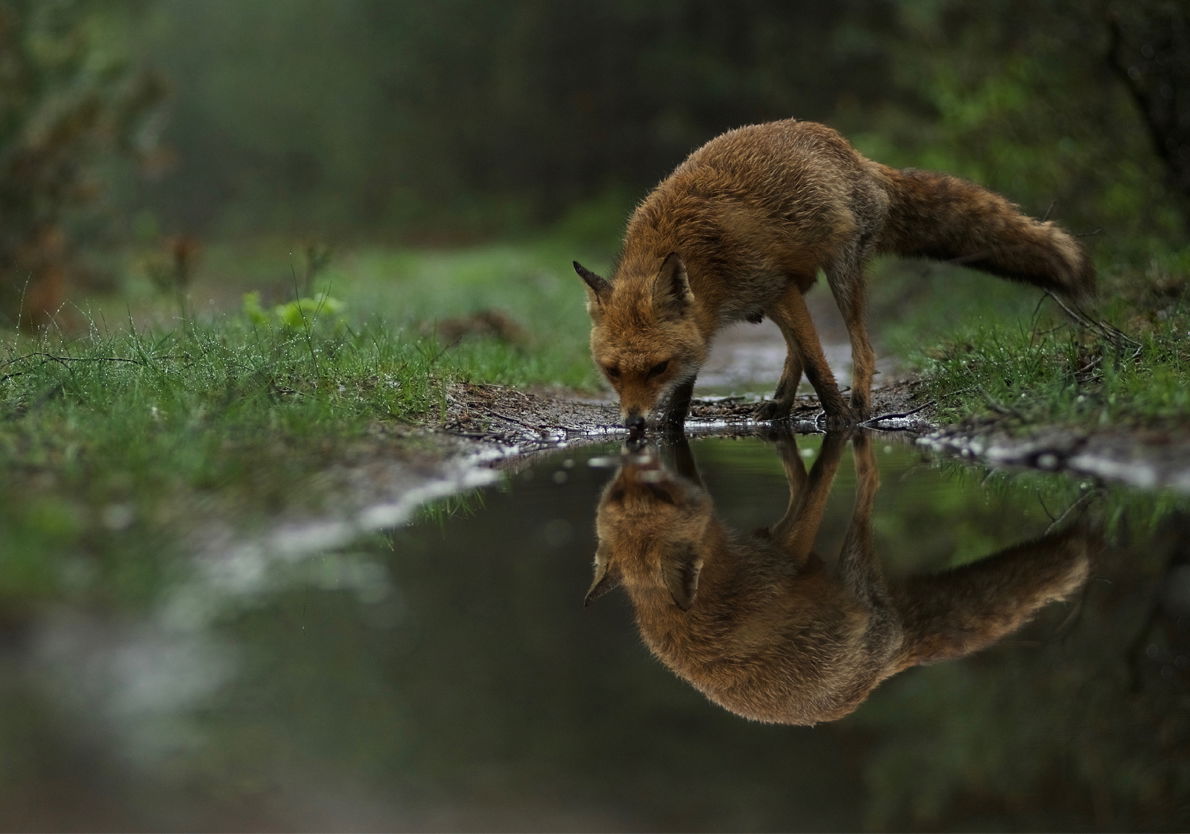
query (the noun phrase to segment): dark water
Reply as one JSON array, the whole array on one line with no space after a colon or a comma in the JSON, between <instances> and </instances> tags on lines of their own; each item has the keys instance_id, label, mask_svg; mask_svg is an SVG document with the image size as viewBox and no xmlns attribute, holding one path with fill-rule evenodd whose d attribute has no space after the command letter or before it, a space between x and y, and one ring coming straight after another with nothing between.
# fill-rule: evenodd
<instances>
[{"instance_id":1,"label":"dark water","mask_svg":"<svg viewBox=\"0 0 1190 834\"><path fill-rule=\"evenodd\" d=\"M143 608L118 616L76 609L43 611L0 643L0 824L7 829L827 830L1184 830L1190 826L1190 573L1187 509L1169 496L1117 492L1087 498L1077 481L1001 475L929 461L894 439L876 436L857 454L852 445L805 436L784 444L758 439L694 439L689 448L702 489L681 449L663 450L671 473L648 460L600 523L627 586L634 524L645 542L669 541L678 561L724 537L746 576L750 558L773 572L773 548L795 550L788 576L762 576L759 602L704 563L685 617L718 605L753 617L721 627L744 629L746 654L782 628L792 635L773 661L820 679L804 702L855 689L856 676L887 674L912 638L935 655L965 655L904 669L849 705L850 715L811 727L755 723L718 706L652 656L634 622L637 609L676 600L670 585L614 589L584 609L596 549L595 510L614 469L615 446L553 454L495 487L429 507L418 523L309 558L225 567L232 580L214 583L202 565ZM975 584L929 586L912 610L896 596L911 576L978 563ZM838 616L848 592L882 615ZM761 664L759 649L738 662L716 654L719 671ZM791 513L789 480L810 469ZM846 581L840 596L836 556L846 546ZM1019 564L984 559L1012 547ZM678 571L679 594L689 591L690 575Z\"/></svg>"}]
</instances>

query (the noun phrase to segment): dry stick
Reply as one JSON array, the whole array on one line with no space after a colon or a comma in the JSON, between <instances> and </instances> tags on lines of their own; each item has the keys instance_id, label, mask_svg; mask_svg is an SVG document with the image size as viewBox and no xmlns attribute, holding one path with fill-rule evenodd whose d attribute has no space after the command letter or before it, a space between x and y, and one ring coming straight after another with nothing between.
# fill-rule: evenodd
<instances>
[{"instance_id":1,"label":"dry stick","mask_svg":"<svg viewBox=\"0 0 1190 834\"><path fill-rule=\"evenodd\" d=\"M936 404L937 400L931 400L916 408L906 412L900 413L891 413L879 415L868 419L860 423L861 426L867 427L880 421L902 418L908 417ZM955 393L961 392L952 392L951 396Z\"/></svg>"},{"instance_id":2,"label":"dry stick","mask_svg":"<svg viewBox=\"0 0 1190 834\"><path fill-rule=\"evenodd\" d=\"M1112 345L1120 350L1127 347L1136 348L1131 358L1138 357L1142 349L1142 344L1105 321L1094 319L1074 302L1066 303L1058 296L1047 290L1046 295L1053 299L1070 318L1078 324L1098 334Z\"/></svg>"},{"instance_id":3,"label":"dry stick","mask_svg":"<svg viewBox=\"0 0 1190 834\"><path fill-rule=\"evenodd\" d=\"M1078 498L1060 515L1054 519L1042 502L1042 506L1045 510L1047 515L1051 515L1052 522L1043 533L1048 534L1056 527L1079 506L1089 500L1094 496L1102 494L1102 488L1096 487L1085 492Z\"/></svg>"}]
</instances>

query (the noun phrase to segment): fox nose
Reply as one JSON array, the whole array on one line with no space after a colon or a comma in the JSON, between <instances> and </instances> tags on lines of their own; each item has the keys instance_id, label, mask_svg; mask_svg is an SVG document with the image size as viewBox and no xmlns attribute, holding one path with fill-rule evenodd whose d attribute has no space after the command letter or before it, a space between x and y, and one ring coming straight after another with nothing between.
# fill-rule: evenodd
<instances>
[{"instance_id":1,"label":"fox nose","mask_svg":"<svg viewBox=\"0 0 1190 834\"><path fill-rule=\"evenodd\" d=\"M624 422L624 426L628 431L630 437L640 436L644 433L646 425L646 420L641 414L631 414Z\"/></svg>"}]
</instances>

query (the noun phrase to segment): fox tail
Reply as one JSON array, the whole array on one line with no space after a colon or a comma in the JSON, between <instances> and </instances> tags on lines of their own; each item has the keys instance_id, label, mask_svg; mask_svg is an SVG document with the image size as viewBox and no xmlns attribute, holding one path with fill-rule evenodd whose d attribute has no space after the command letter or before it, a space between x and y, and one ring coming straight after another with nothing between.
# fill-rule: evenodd
<instances>
[{"instance_id":1,"label":"fox tail","mask_svg":"<svg viewBox=\"0 0 1190 834\"><path fill-rule=\"evenodd\" d=\"M1020 628L1044 605L1070 597L1088 581L1093 558L1102 545L1098 530L1078 522L1067 529L1007 549L980 560L943 573L911 577L897 595L895 603L900 610L905 630L905 642L899 668L964 656L985 647Z\"/></svg>"},{"instance_id":2,"label":"fox tail","mask_svg":"<svg viewBox=\"0 0 1190 834\"><path fill-rule=\"evenodd\" d=\"M1017 206L1001 196L960 178L927 171L880 166L890 197L889 214L879 242L879 250L890 254L950 261L997 276L1043 288L1078 303L1089 300L1094 295L1095 269L1081 245L1068 233L1052 222L1036 220L1023 214Z\"/></svg>"}]
</instances>

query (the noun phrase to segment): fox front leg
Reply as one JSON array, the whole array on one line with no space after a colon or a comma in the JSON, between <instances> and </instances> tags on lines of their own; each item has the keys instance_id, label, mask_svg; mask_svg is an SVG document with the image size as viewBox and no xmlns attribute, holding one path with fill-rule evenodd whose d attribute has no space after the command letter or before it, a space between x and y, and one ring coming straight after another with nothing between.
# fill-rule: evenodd
<instances>
[{"instance_id":1,"label":"fox front leg","mask_svg":"<svg viewBox=\"0 0 1190 834\"><path fill-rule=\"evenodd\" d=\"M661 418L661 429L667 433L682 434L685 420L690 408L695 380L691 377L677 385L669 396L668 400Z\"/></svg>"},{"instance_id":2,"label":"fox front leg","mask_svg":"<svg viewBox=\"0 0 1190 834\"><path fill-rule=\"evenodd\" d=\"M792 409L802 374L803 364L796 345L791 336L787 336L787 353L782 374L772 400L761 404L756 411L756 419L763 421L774 421L786 419Z\"/></svg>"},{"instance_id":3,"label":"fox front leg","mask_svg":"<svg viewBox=\"0 0 1190 834\"><path fill-rule=\"evenodd\" d=\"M781 330L790 348L790 355L796 353L807 377L818 396L825 413L819 420L828 429L846 428L854 425L856 421L853 412L839 391L837 384L823 353L821 344L801 291L795 283L768 312ZM789 413L796 390L795 384L793 391L781 391L787 399L774 401L778 409L784 408L783 418ZM782 382L787 379L783 373Z\"/></svg>"}]
</instances>

